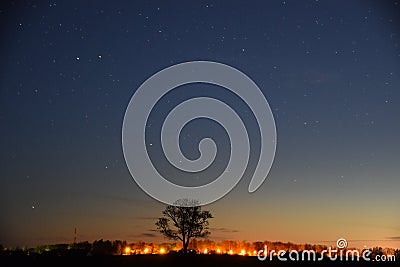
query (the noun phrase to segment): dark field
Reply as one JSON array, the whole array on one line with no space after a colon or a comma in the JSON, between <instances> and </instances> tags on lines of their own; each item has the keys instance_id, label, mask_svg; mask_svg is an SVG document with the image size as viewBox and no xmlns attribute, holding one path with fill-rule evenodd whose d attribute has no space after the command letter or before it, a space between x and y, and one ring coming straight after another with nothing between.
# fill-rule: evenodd
<instances>
[{"instance_id":1,"label":"dark field","mask_svg":"<svg viewBox=\"0 0 400 267\"><path fill-rule=\"evenodd\" d=\"M0 257L0 266L89 266L160 266L164 267L169 266L203 266L201 267L215 266L219 267L224 266L288 266L373 266L398 266L397 262L366 262L360 261L348 262L332 261L328 260L316 262L281 262L276 259L272 261L260 261L255 257L232 256L226 255L190 255L186 256L178 255L134 255L132 256L6 256Z\"/></svg>"}]
</instances>

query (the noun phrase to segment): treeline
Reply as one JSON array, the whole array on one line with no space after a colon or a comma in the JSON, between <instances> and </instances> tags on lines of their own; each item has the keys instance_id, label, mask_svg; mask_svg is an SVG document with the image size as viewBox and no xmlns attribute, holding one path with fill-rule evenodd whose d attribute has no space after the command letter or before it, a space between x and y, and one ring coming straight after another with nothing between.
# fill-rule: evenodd
<instances>
[{"instance_id":1,"label":"treeline","mask_svg":"<svg viewBox=\"0 0 400 267\"><path fill-rule=\"evenodd\" d=\"M87 256L96 255L123 255L173 253L179 252L182 248L181 243L163 243L159 244L140 241L133 243L127 243L127 241L115 240L113 241L100 239L91 243L87 241L70 244L65 244L43 245L32 248L13 248L15 249L6 248L0 245L0 255L56 255L60 256L65 255L83 255ZM269 251L273 250L277 251L282 250L289 251L294 250L298 251L309 250L320 252L327 249L326 245L306 244L297 244L289 242L275 242L265 241L251 242L231 240L225 240L220 242L216 242L211 240L200 240L192 239L188 247L192 253L223 254L236 254L251 255L267 246ZM400 259L400 250L389 248L375 247L370 249L374 258L377 255L395 255L396 259Z\"/></svg>"},{"instance_id":2,"label":"treeline","mask_svg":"<svg viewBox=\"0 0 400 267\"><path fill-rule=\"evenodd\" d=\"M28 255L87 255L122 255L127 244L127 241L115 240L113 241L100 239L102 240L96 240L92 243L86 241L77 243L69 244L60 244L44 245L38 246L34 248L5 248L0 245L2 255L19 255L23 254Z\"/></svg>"}]
</instances>

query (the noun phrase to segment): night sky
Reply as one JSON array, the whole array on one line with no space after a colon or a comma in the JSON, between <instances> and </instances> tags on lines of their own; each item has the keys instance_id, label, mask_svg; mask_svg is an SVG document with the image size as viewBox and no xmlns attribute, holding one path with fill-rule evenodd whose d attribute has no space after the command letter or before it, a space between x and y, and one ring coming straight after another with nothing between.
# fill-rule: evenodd
<instances>
[{"instance_id":1,"label":"night sky","mask_svg":"<svg viewBox=\"0 0 400 267\"><path fill-rule=\"evenodd\" d=\"M398 211L400 180L400 1L321 1L30 1L2 2L0 9L0 126L0 243L9 246L30 246L49 243L73 242L74 228L78 229L78 241L104 239L140 240L162 242L162 238L155 230L154 222L165 206L144 193L133 180L127 168L122 151L121 134L125 110L136 89L153 74L175 64L189 61L206 60L227 64L244 72L258 85L268 100L275 119L278 139L275 161L266 181L256 192L249 194L247 188L252 174L248 172L235 189L222 199L205 207L216 217L211 222L211 239L291 241L301 243L332 243L341 237L347 238L350 246L377 245L400 248L400 215ZM182 133L182 150L190 157L196 158L198 141L211 134L218 143L218 157L210 171L195 177L185 177L170 168L157 147L150 152L161 173L168 173L170 180L192 186L213 180L224 168L229 157L229 142L220 126L210 121L202 120L187 126ZM206 95L224 99L246 118L249 110L242 102L216 86L191 84L184 90L177 89L164 97L152 114L148 139L157 144L160 123L171 108L185 99L198 95ZM249 114L250 135L256 131ZM255 148L259 141L253 139L252 143Z\"/></svg>"}]
</instances>

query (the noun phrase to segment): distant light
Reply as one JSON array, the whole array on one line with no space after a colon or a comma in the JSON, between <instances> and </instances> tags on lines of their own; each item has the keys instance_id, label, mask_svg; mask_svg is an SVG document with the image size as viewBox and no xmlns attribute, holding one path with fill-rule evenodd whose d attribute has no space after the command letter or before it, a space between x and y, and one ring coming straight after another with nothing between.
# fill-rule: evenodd
<instances>
[{"instance_id":1,"label":"distant light","mask_svg":"<svg viewBox=\"0 0 400 267\"><path fill-rule=\"evenodd\" d=\"M125 249L125 253L126 255L130 254L131 250L131 248L130 247L126 247Z\"/></svg>"},{"instance_id":2,"label":"distant light","mask_svg":"<svg viewBox=\"0 0 400 267\"><path fill-rule=\"evenodd\" d=\"M78 57L76 57L76 60L80 60L80 58Z\"/></svg>"},{"instance_id":3,"label":"distant light","mask_svg":"<svg viewBox=\"0 0 400 267\"><path fill-rule=\"evenodd\" d=\"M257 251L255 249L253 252L253 255L257 255Z\"/></svg>"},{"instance_id":4,"label":"distant light","mask_svg":"<svg viewBox=\"0 0 400 267\"><path fill-rule=\"evenodd\" d=\"M229 254L232 255L233 255L233 250L229 250Z\"/></svg>"},{"instance_id":5,"label":"distant light","mask_svg":"<svg viewBox=\"0 0 400 267\"><path fill-rule=\"evenodd\" d=\"M144 252L146 255L149 251L149 249L147 248L146 249L145 247Z\"/></svg>"},{"instance_id":6,"label":"distant light","mask_svg":"<svg viewBox=\"0 0 400 267\"><path fill-rule=\"evenodd\" d=\"M164 254L165 252L165 250L166 249L162 248L159 250L160 254Z\"/></svg>"},{"instance_id":7,"label":"distant light","mask_svg":"<svg viewBox=\"0 0 400 267\"><path fill-rule=\"evenodd\" d=\"M247 252L243 249L242 248L240 255L244 256L246 253Z\"/></svg>"},{"instance_id":8,"label":"distant light","mask_svg":"<svg viewBox=\"0 0 400 267\"><path fill-rule=\"evenodd\" d=\"M221 254L221 249L217 249L217 253L220 254Z\"/></svg>"},{"instance_id":9,"label":"distant light","mask_svg":"<svg viewBox=\"0 0 400 267\"><path fill-rule=\"evenodd\" d=\"M208 253L208 249L206 249L208 248L204 249L203 253L206 254Z\"/></svg>"}]
</instances>

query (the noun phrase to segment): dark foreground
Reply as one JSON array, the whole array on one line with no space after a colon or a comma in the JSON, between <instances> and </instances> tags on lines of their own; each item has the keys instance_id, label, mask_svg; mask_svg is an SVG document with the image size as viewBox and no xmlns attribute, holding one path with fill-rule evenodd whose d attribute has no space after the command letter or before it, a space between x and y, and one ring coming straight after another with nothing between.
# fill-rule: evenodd
<instances>
[{"instance_id":1,"label":"dark foreground","mask_svg":"<svg viewBox=\"0 0 400 267\"><path fill-rule=\"evenodd\" d=\"M199 266L203 267L216 266L220 267L225 266L233 267L246 266L333 266L396 266L399 262L366 262L362 261L344 262L327 260L314 262L282 262L275 259L271 261L260 261L255 257L232 256L226 255L189 255L185 256L181 255L135 255L131 256L0 256L0 266L117 266L144 266L148 267L153 266L160 266L164 267L171 266Z\"/></svg>"}]
</instances>

